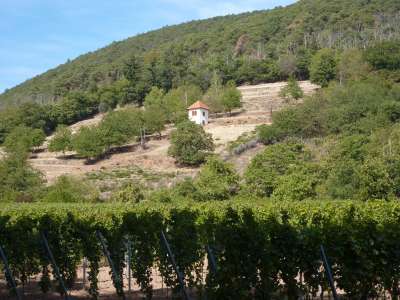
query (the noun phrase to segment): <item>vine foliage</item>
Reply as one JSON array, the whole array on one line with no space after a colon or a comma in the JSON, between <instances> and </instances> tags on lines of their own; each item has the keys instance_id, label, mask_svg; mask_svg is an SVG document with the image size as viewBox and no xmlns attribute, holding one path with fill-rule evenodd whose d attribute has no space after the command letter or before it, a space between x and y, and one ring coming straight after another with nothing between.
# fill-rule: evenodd
<instances>
[{"instance_id":1,"label":"vine foliage","mask_svg":"<svg viewBox=\"0 0 400 300\"><path fill-rule=\"evenodd\" d=\"M290 299L297 299L299 295L317 296L318 291L328 289L319 254L319 245L323 244L328 254L336 284L351 298L364 299L375 297L385 292L391 294L393 298L399 296L400 243L400 206L398 202L313 201L297 202L261 202L256 199L251 201L218 202L220 203L163 204L145 203L134 206L126 204L45 204L24 204L3 206L0 210L0 241L6 251L12 271L20 284L26 283L29 276L41 274L40 286L44 292L57 288L57 283L50 281L52 269L40 241L40 233L46 231L53 254L67 285L71 287L74 283L78 264L86 257L89 263L89 292L93 299L99 298L98 274L100 262L103 258L96 231L101 231L107 240L109 252L120 275L125 266L126 240L130 241L133 248L131 266L133 276L147 299L151 299L153 294L152 277L155 268L159 269L167 286L178 294L179 290L178 281L160 240L161 229L165 231L180 270L184 273L185 284L210 299L267 299L284 296ZM212 246L217 265L217 273L202 271L207 257L205 249L206 245ZM117 286L118 293L122 293L122 286Z\"/></svg>"}]
</instances>

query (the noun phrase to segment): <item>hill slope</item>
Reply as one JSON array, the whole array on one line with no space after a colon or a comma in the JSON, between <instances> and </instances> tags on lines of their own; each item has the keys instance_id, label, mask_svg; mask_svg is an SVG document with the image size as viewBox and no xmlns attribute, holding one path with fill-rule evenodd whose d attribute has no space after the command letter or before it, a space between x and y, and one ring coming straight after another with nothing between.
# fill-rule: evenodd
<instances>
[{"instance_id":1,"label":"hill slope","mask_svg":"<svg viewBox=\"0 0 400 300\"><path fill-rule=\"evenodd\" d=\"M83 91L94 90L124 77L124 65L134 54L145 64L146 76L152 77L152 83L166 89L189 81L205 88L214 71L218 71L224 80L232 79L239 83L249 82L276 81L285 76L277 66L277 62L282 55L295 55L299 78L307 78L308 53L323 47L363 47L376 40L394 39L400 37L400 2L396 0L330 0L302 0L292 5L268 10L196 21L164 28L117 42L97 51L86 54L19 85L0 95L0 105L15 104L30 101L45 103L56 100L72 91Z\"/></svg>"}]
</instances>

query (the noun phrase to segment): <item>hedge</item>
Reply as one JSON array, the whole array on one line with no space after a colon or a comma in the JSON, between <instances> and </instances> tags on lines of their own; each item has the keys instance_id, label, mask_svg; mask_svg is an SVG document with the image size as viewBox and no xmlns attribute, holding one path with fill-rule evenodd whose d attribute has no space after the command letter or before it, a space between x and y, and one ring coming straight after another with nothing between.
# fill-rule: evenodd
<instances>
[{"instance_id":1,"label":"hedge","mask_svg":"<svg viewBox=\"0 0 400 300\"><path fill-rule=\"evenodd\" d=\"M235 202L166 204L145 203L134 206L126 204L23 204L7 205L0 208L0 243L4 246L13 272L24 282L30 275L42 273L41 287L45 292L50 286L49 274L50 270L40 239L40 232L45 231L57 262L69 286L74 282L77 266L83 257L87 257L90 265L90 292L93 298L98 298L97 276L102 253L95 232L99 229L108 241L114 263L120 268L124 267L124 240L128 237L132 241L134 250L132 263L133 275L149 299L152 295L151 272L154 267L159 268L167 285L177 291L177 279L160 243L160 230L165 230L180 269L184 272L187 286L195 287L209 299L267 299L286 296L290 299L296 299L300 294L312 296L328 288L319 253L320 244L324 245L330 261L337 286L351 299L366 299L389 291L393 298L399 296L400 262L400 203L379 201L370 202L334 201L279 202L248 200ZM205 285L200 275L205 259L205 244L214 248L218 269L216 275L209 271Z\"/></svg>"}]
</instances>

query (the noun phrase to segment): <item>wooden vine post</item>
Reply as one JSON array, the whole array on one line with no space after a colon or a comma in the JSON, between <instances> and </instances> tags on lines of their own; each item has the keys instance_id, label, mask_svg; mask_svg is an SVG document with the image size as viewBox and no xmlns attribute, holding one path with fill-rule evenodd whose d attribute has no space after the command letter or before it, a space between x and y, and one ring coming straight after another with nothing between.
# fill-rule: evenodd
<instances>
[{"instance_id":1,"label":"wooden vine post","mask_svg":"<svg viewBox=\"0 0 400 300\"><path fill-rule=\"evenodd\" d=\"M17 299L20 300L22 299L22 297L19 292L17 288L17 286L15 280L9 267L8 261L4 251L2 247L0 245L0 255L4 265L5 274L8 282L10 283L15 292L16 296Z\"/></svg>"},{"instance_id":2,"label":"wooden vine post","mask_svg":"<svg viewBox=\"0 0 400 300\"><path fill-rule=\"evenodd\" d=\"M59 282L64 294L65 299L68 300L71 298L68 295L68 291L63 278L57 265L52 252L49 246L48 241L45 234L42 232L41 231L41 236L44 248L45 248L47 255L48 258L52 266L53 270L55 273L56 277Z\"/></svg>"},{"instance_id":3,"label":"wooden vine post","mask_svg":"<svg viewBox=\"0 0 400 300\"><path fill-rule=\"evenodd\" d=\"M184 300L189 300L191 299L185 288L185 286L183 278L183 274L180 272L179 267L176 262L173 254L165 234L164 231L161 231L161 239L167 252L168 257L171 263L172 264L178 279L183 296Z\"/></svg>"},{"instance_id":4,"label":"wooden vine post","mask_svg":"<svg viewBox=\"0 0 400 300\"><path fill-rule=\"evenodd\" d=\"M118 291L118 286L122 287L121 288L121 298L124 300L126 299L123 289L123 282L121 282L119 274L116 269L113 261L109 252L107 245L106 240L100 231L96 231L96 234L100 243L102 247L103 252L106 257L113 274L114 279L117 291Z\"/></svg>"},{"instance_id":5,"label":"wooden vine post","mask_svg":"<svg viewBox=\"0 0 400 300\"><path fill-rule=\"evenodd\" d=\"M338 300L339 299L336 291L332 274L331 268L326 255L325 252L323 245L320 246L320 251L324 266L325 272L328 278L329 283L332 293L334 300Z\"/></svg>"}]
</instances>

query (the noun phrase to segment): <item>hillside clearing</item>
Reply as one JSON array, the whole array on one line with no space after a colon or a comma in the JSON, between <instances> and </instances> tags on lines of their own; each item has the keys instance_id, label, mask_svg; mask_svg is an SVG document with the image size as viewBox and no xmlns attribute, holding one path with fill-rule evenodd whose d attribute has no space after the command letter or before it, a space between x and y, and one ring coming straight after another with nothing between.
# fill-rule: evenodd
<instances>
[{"instance_id":1,"label":"hillside clearing","mask_svg":"<svg viewBox=\"0 0 400 300\"><path fill-rule=\"evenodd\" d=\"M170 144L168 138L172 128L163 131L163 138L149 140L146 145L146 149L142 149L138 143L134 143L124 146L122 151L112 153L102 160L94 164L86 164L85 159L74 158L70 152L65 158L59 153L48 152L45 144L43 151L34 154L30 160L33 166L43 173L47 182L52 183L61 175L83 176L88 173L103 171L108 172L121 168L136 166L141 169L161 174L174 174L178 177L194 176L199 169L177 166L172 158L167 155L168 148ZM205 128L207 132L211 133L215 141L217 153L222 153L229 142L235 141L240 135L253 131L257 125L271 123L271 111L277 111L288 104L279 95L279 91L287 83L281 82L250 86L242 86L238 88L242 92L243 111L230 117L213 118ZM92 118L82 121L70 126L73 132L77 132L82 126L92 126L98 124L105 114L99 114ZM307 81L298 82L307 96L319 87ZM250 156L243 154L247 159L242 160L237 158L239 171L243 169L252 156L254 150L249 152Z\"/></svg>"}]
</instances>

